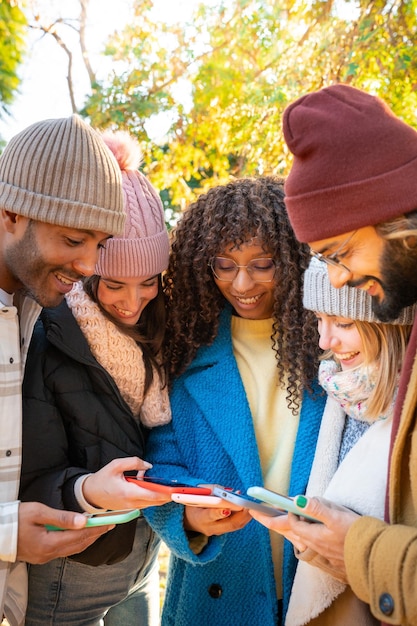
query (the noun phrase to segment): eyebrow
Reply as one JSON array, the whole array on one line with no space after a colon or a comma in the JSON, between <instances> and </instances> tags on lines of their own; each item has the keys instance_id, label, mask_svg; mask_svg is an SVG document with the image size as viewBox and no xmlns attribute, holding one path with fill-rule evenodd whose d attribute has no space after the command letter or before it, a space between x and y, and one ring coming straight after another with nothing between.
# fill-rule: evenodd
<instances>
[{"instance_id":1,"label":"eyebrow","mask_svg":"<svg viewBox=\"0 0 417 626\"><path fill-rule=\"evenodd\" d=\"M120 285L123 285L126 284L122 281L118 281L114 279L110 278L99 277L102 279L100 280L102 280L109 283L112 283Z\"/></svg>"}]
</instances>

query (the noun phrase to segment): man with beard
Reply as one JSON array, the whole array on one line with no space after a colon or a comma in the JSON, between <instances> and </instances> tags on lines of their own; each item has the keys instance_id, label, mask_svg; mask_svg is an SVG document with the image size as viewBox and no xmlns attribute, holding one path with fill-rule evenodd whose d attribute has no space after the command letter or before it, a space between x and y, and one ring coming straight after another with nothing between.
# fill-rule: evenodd
<instances>
[{"instance_id":1,"label":"man with beard","mask_svg":"<svg viewBox=\"0 0 417 626\"><path fill-rule=\"evenodd\" d=\"M283 126L285 139L295 158L285 186L287 211L298 240L309 244L312 255L327 264L330 280L335 288L346 284L365 290L373 297L374 312L384 322L394 319L402 308L417 301L417 132L394 115L384 102L357 89L339 84L305 95L288 106L284 113ZM297 502L307 514L319 519L323 524L309 524L291 515L281 522L290 526L289 537L300 550L311 548L329 560L329 565L339 569L341 579L347 580L359 598L369 604L372 612L378 619L391 624L417 625L416 571L417 567L417 358L417 324L414 324L400 383L394 420L385 522L369 517L360 517L352 512L314 498L298 497Z\"/></svg>"},{"instance_id":2,"label":"man with beard","mask_svg":"<svg viewBox=\"0 0 417 626\"><path fill-rule=\"evenodd\" d=\"M35 322L42 306L57 306L79 278L93 274L98 251L111 234L123 234L125 218L120 169L100 135L76 116L65 119L45 120L34 124L12 138L0 159L0 515L0 621L4 614L12 626L23 625L26 600L26 562L39 563L82 551L111 527L84 529L86 518L82 514L55 510L39 503L21 503L17 500L21 465L21 388L25 361ZM46 523L64 528L66 532L48 532L45 527Z\"/></svg>"}]
</instances>

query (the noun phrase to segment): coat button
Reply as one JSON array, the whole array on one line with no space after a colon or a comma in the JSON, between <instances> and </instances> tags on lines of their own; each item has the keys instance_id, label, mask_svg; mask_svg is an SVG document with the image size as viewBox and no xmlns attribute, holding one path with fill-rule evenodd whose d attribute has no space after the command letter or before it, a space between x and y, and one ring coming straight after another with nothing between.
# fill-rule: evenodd
<instances>
[{"instance_id":1,"label":"coat button","mask_svg":"<svg viewBox=\"0 0 417 626\"><path fill-rule=\"evenodd\" d=\"M208 589L208 592L211 597L215 599L217 599L221 597L222 593L222 588L220 585L216 584L212 584Z\"/></svg>"},{"instance_id":2,"label":"coat button","mask_svg":"<svg viewBox=\"0 0 417 626\"><path fill-rule=\"evenodd\" d=\"M394 610L394 601L391 595L387 593L385 593L380 596L379 601L379 607L381 611L383 614L388 616L392 614Z\"/></svg>"}]
</instances>

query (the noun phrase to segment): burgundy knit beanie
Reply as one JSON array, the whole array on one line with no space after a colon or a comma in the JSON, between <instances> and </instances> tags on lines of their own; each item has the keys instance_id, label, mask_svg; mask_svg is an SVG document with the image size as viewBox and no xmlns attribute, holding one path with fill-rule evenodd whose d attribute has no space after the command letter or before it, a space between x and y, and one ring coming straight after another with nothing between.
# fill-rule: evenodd
<instances>
[{"instance_id":1,"label":"burgundy knit beanie","mask_svg":"<svg viewBox=\"0 0 417 626\"><path fill-rule=\"evenodd\" d=\"M340 235L356 229L390 220L417 209L417 132L394 115L382 100L350 86L340 84L328 87L301 97L286 108L283 119L283 128L285 140L294 156L294 162L285 184L286 204L289 217L297 238L301 242L310 242Z\"/></svg>"},{"instance_id":2,"label":"burgundy knit beanie","mask_svg":"<svg viewBox=\"0 0 417 626\"><path fill-rule=\"evenodd\" d=\"M126 220L124 236L120 237L114 237L106 242L105 248L101 249L96 267L95 273L105 278L125 278L139 276L154 276L164 271L168 267L169 242L161 199L155 189L143 174L138 171L141 158L139 145L135 139L126 132L121 131L113 133L103 133L103 140L114 154L122 172L122 182L125 202Z\"/></svg>"}]
</instances>

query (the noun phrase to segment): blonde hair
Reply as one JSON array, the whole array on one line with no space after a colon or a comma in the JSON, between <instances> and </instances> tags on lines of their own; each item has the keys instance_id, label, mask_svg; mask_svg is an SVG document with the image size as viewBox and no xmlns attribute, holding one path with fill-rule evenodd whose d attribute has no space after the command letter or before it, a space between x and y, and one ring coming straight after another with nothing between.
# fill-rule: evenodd
<instances>
[{"instance_id":1,"label":"blonde hair","mask_svg":"<svg viewBox=\"0 0 417 626\"><path fill-rule=\"evenodd\" d=\"M386 324L353 320L357 328L363 344L364 362L358 367L364 367L376 364L373 374L375 385L367 401L366 415L367 419L375 419L387 412L393 400L398 384L398 379L412 327L411 325ZM320 360L332 358L337 361L331 350L326 350Z\"/></svg>"}]
</instances>

